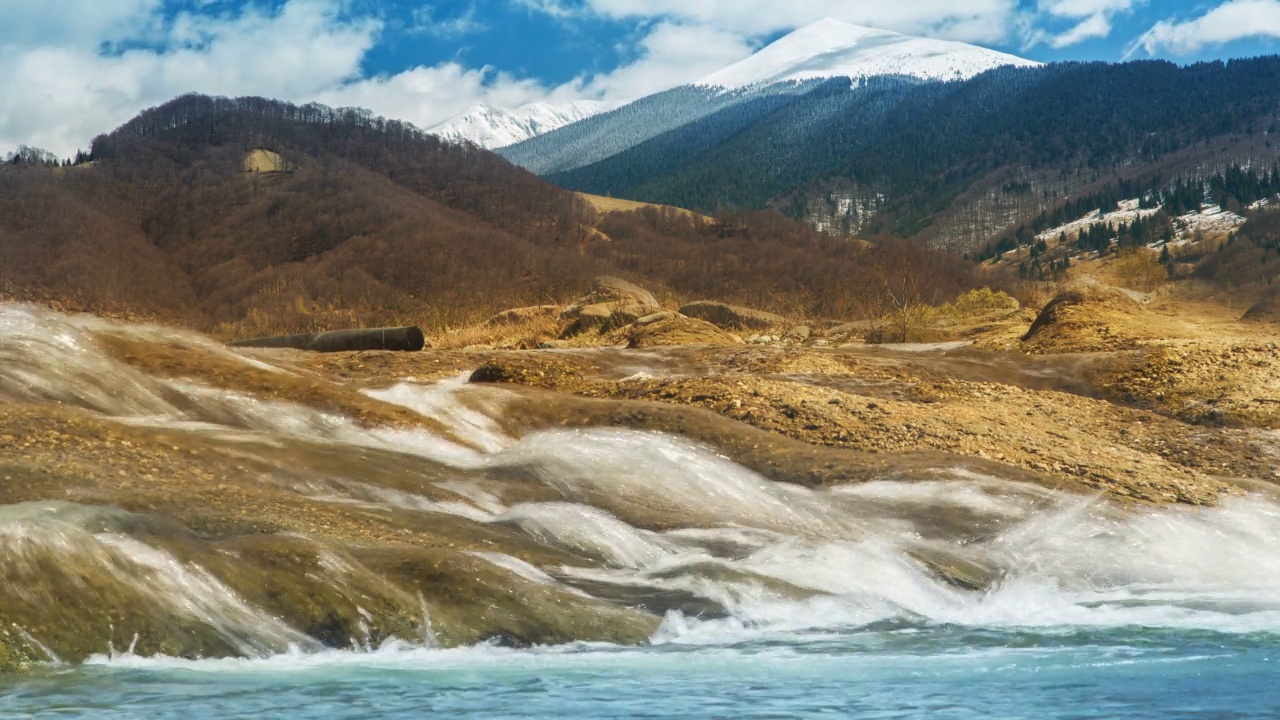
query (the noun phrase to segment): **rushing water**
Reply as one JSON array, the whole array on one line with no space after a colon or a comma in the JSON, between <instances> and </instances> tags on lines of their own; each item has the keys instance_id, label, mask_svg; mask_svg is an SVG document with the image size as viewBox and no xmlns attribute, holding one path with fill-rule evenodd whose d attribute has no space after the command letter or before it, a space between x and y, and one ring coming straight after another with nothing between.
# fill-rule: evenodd
<instances>
[{"instance_id":1,"label":"rushing water","mask_svg":"<svg viewBox=\"0 0 1280 720\"><path fill-rule=\"evenodd\" d=\"M444 515L486 527L515 528L527 542L591 561L570 566L538 567L501 552L470 551L517 582L563 589L569 597L616 597L631 592L680 598L646 647L579 645L519 650L488 646L439 650L427 638L333 651L246 602L210 572L113 529L127 513L50 502L0 508L0 574L11 583L40 572L50 551L70 565L106 570L106 578L227 638L245 658L194 660L136 656L129 647L107 647L81 666L62 665L50 649L50 663L27 678L0 679L0 717L183 718L549 717L710 718L862 717L1143 718L1280 717L1280 505L1265 497L1233 498L1218 508L1134 510L942 467L928 483L880 482L822 491L780 485L680 437L618 429L552 430L514 439L499 430L500 401L455 381L431 385L407 382L370 395L434 418L453 434L370 430L313 410L146 376L95 352L81 322L25 309L0 308L0 400L67 403L129 424L210 435L268 447L278 439L391 450L457 472L436 484L431 497L346 477L297 489L312 500ZM517 469L560 499L504 501L500 479ZM969 583L945 579L938 567L961 568ZM327 565L347 573L336 555Z\"/></svg>"},{"instance_id":2,"label":"rushing water","mask_svg":"<svg viewBox=\"0 0 1280 720\"><path fill-rule=\"evenodd\" d=\"M388 650L369 654L337 653L283 656L265 660L178 661L119 658L0 687L0 716L132 718L324 718L414 717L759 718L825 717L1074 718L1273 718L1278 711L1276 637L1264 634L1243 635L1141 628L990 629L893 623L882 627L853 628L716 643L667 642L643 649L580 647L525 651L480 648L456 650Z\"/></svg>"}]
</instances>

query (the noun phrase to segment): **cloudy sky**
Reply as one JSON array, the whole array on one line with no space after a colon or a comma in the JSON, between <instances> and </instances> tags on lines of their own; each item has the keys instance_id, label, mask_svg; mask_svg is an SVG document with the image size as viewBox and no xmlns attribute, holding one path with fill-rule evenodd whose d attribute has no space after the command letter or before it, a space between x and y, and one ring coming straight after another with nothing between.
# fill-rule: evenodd
<instances>
[{"instance_id":1,"label":"cloudy sky","mask_svg":"<svg viewBox=\"0 0 1280 720\"><path fill-rule=\"evenodd\" d=\"M915 34L964 40L1038 60L1165 58L1179 63L1280 52L1280 0L0 0L0 153L24 143L67 155L142 110L189 91L226 95L257 95L340 106L357 105L428 128L481 101L509 107L540 100L595 99L618 103L702 77L737 60L792 29L825 17Z\"/></svg>"}]
</instances>

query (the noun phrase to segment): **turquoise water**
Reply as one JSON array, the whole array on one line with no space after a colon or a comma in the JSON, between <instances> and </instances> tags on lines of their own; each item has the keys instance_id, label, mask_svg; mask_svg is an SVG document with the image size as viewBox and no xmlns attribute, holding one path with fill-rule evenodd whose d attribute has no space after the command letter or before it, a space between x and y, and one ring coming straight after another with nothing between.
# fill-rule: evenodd
<instances>
[{"instance_id":1,"label":"turquoise water","mask_svg":"<svg viewBox=\"0 0 1280 720\"><path fill-rule=\"evenodd\" d=\"M37 677L0 687L0 717L175 718L183 719L284 717L310 719L393 717L508 718L789 718L794 717L945 718L1280 718L1280 635L1130 628L1020 631L901 625L758 639L730 645L668 643L647 648L575 647L526 651L486 648L453 650L393 649L365 654L335 652L257 660L182 661L117 658L66 671L51 670Z\"/></svg>"}]
</instances>

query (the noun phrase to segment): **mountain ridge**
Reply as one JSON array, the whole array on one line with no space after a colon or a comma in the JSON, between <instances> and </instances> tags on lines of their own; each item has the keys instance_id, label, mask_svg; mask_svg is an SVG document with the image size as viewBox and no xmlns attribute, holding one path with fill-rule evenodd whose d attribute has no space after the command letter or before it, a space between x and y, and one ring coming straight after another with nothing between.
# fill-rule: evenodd
<instances>
[{"instance_id":1,"label":"mountain ridge","mask_svg":"<svg viewBox=\"0 0 1280 720\"><path fill-rule=\"evenodd\" d=\"M610 104L599 101L579 100L562 102L546 101L527 104L514 109L509 109L482 102L475 104L462 113L427 131L450 142L469 142L482 148L491 150L507 147L590 117L608 109Z\"/></svg>"}]
</instances>

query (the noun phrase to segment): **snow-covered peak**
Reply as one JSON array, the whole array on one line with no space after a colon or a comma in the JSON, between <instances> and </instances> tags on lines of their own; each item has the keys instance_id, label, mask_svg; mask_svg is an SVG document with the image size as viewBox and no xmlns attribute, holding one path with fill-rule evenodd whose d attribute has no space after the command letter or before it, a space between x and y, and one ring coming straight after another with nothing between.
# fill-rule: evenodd
<instances>
[{"instance_id":1,"label":"snow-covered peak","mask_svg":"<svg viewBox=\"0 0 1280 720\"><path fill-rule=\"evenodd\" d=\"M512 110L483 103L476 104L461 114L429 131L443 139L456 142L467 141L488 149L497 149L518 143L597 114L607 109L606 103L593 101L575 101L571 102L540 102L528 104Z\"/></svg>"},{"instance_id":2,"label":"snow-covered peak","mask_svg":"<svg viewBox=\"0 0 1280 720\"><path fill-rule=\"evenodd\" d=\"M818 79L846 77L853 79L885 75L907 76L927 80L966 80L988 70L1007 65L1034 66L1038 63L1011 55L959 42L917 37L825 19L799 29L781 38L748 58L698 81L695 85L732 89Z\"/></svg>"}]
</instances>

